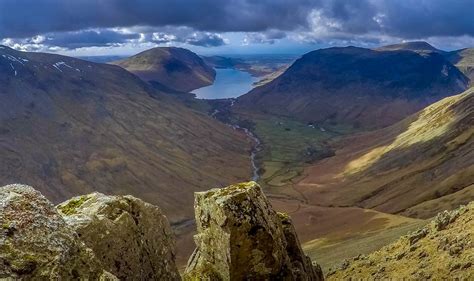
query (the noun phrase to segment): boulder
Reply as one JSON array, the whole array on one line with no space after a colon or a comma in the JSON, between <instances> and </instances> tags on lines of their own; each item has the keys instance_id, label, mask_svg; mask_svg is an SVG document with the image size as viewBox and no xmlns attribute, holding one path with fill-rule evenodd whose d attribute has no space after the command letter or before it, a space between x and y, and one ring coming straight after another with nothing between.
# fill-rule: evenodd
<instances>
[{"instance_id":1,"label":"boulder","mask_svg":"<svg viewBox=\"0 0 474 281\"><path fill-rule=\"evenodd\" d=\"M36 190L28 186L16 184L0 187L0 279L53 280L117 280L114 276L104 270L99 260L95 257L94 253L81 242L72 228L67 225L65 221L50 202Z\"/></svg>"},{"instance_id":2,"label":"boulder","mask_svg":"<svg viewBox=\"0 0 474 281\"><path fill-rule=\"evenodd\" d=\"M322 272L318 266L313 266L309 258L303 253L290 219L287 215L276 213L263 193L259 185L254 182L236 184L220 189L213 189L206 192L195 193L195 213L198 234L194 238L197 247L189 260L184 275L184 280L323 280Z\"/></svg>"},{"instance_id":3,"label":"boulder","mask_svg":"<svg viewBox=\"0 0 474 281\"><path fill-rule=\"evenodd\" d=\"M175 264L175 241L168 221L159 208L132 196L108 196L98 193L94 193L73 198L57 206L58 210L68 223L78 234L80 238L95 254L102 263L104 268L123 280L181 280Z\"/></svg>"}]
</instances>

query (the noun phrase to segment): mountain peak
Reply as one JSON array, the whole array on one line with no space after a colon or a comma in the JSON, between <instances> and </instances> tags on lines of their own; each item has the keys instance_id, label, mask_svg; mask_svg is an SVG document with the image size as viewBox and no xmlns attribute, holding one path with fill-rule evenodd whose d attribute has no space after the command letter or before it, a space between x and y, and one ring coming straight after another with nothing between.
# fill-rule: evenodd
<instances>
[{"instance_id":1,"label":"mountain peak","mask_svg":"<svg viewBox=\"0 0 474 281\"><path fill-rule=\"evenodd\" d=\"M397 44L388 45L377 48L374 50L383 51L388 51L407 50L419 52L430 52L443 53L443 51L436 48L427 42L423 41L412 41L410 42L405 42Z\"/></svg>"},{"instance_id":2,"label":"mountain peak","mask_svg":"<svg viewBox=\"0 0 474 281\"><path fill-rule=\"evenodd\" d=\"M207 65L201 57L189 50L183 48L173 47L158 47L140 53L129 58L112 63L122 67L140 77L142 80L147 81L156 86L165 86L171 89L186 92L205 86L212 84L215 77L215 73L214 69Z\"/></svg>"}]
</instances>

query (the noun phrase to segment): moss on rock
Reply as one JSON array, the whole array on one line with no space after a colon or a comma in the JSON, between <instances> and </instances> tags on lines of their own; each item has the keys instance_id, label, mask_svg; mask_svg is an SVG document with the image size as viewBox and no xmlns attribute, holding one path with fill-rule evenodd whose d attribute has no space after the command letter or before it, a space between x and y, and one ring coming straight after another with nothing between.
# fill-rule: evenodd
<instances>
[{"instance_id":1,"label":"moss on rock","mask_svg":"<svg viewBox=\"0 0 474 281\"><path fill-rule=\"evenodd\" d=\"M77 213L77 209L82 206L82 204L88 200L89 198L88 196L84 195L85 196L80 196L70 200L66 203L58 206L57 207L61 212L62 213L66 215L72 215L76 213Z\"/></svg>"},{"instance_id":2,"label":"moss on rock","mask_svg":"<svg viewBox=\"0 0 474 281\"><path fill-rule=\"evenodd\" d=\"M32 280L71 280L75 279L92 280L114 280L114 276L103 270L102 265L90 249L80 242L74 230L70 228L47 199L31 187L23 185L8 185L0 188L0 224L2 228L0 232L0 279L5 278Z\"/></svg>"}]
</instances>

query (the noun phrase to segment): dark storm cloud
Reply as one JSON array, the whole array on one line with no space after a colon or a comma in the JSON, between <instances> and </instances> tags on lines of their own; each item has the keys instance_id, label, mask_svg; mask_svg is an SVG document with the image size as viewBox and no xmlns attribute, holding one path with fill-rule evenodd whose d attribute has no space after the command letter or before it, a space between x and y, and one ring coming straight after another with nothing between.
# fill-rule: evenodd
<instances>
[{"instance_id":1,"label":"dark storm cloud","mask_svg":"<svg viewBox=\"0 0 474 281\"><path fill-rule=\"evenodd\" d=\"M389 34L409 38L414 38L428 36L460 36L465 35L474 36L474 0L451 0L447 1L437 0L405 0L401 1L383 1L384 3L382 10L385 15L387 20L383 30Z\"/></svg>"},{"instance_id":2,"label":"dark storm cloud","mask_svg":"<svg viewBox=\"0 0 474 281\"><path fill-rule=\"evenodd\" d=\"M474 0L360 0L356 1L346 0L321 1L316 14L322 18L320 24L326 24L329 31L358 35L363 34L376 33L408 39L415 38L423 38L437 36L460 36L465 35L474 36Z\"/></svg>"},{"instance_id":3,"label":"dark storm cloud","mask_svg":"<svg viewBox=\"0 0 474 281\"><path fill-rule=\"evenodd\" d=\"M73 1L61 0L0 0L0 37L25 37L48 32L69 31L91 28L125 27L138 25L155 26L163 26L170 25L191 27L197 30L218 32L235 31L258 31L273 28L285 30L290 30L306 24L306 17L308 9L314 5L315 1L307 0L261 0L257 1L245 0L140 0L110 0L106 1L90 0L77 0Z\"/></svg>"},{"instance_id":4,"label":"dark storm cloud","mask_svg":"<svg viewBox=\"0 0 474 281\"><path fill-rule=\"evenodd\" d=\"M203 46L220 46L226 41L215 33L233 32L248 32L249 41L265 43L273 43L277 40L286 37L273 38L271 32L289 33L293 32L304 33L317 39L325 38L348 37L358 38L362 35L389 36L402 39L425 38L439 36L474 36L474 0L275 0L78 0L0 0L0 38L25 38L37 35L52 34L58 44L69 48L83 44L101 46L133 40L132 36L141 36L158 32L169 27L178 28L182 27L199 32L199 36L178 36L173 40L170 34L164 37L157 37L147 42L180 42ZM140 35L127 35L119 33L79 33L73 36L71 32L85 30L109 30L116 27L153 29ZM61 38L61 33L67 34Z\"/></svg>"}]
</instances>

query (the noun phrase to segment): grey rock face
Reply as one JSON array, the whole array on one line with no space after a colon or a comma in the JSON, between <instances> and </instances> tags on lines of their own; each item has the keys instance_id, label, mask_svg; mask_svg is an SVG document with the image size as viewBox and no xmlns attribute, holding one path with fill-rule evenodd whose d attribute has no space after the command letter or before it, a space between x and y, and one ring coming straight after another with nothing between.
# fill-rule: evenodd
<instances>
[{"instance_id":1,"label":"grey rock face","mask_svg":"<svg viewBox=\"0 0 474 281\"><path fill-rule=\"evenodd\" d=\"M181 280L175 264L175 242L168 221L159 208L132 196L108 196L97 193L72 198L56 207L69 224L78 234L83 242L92 249L105 268L122 280Z\"/></svg>"},{"instance_id":2,"label":"grey rock face","mask_svg":"<svg viewBox=\"0 0 474 281\"><path fill-rule=\"evenodd\" d=\"M9 185L0 188L0 279L4 278L34 280L71 280L75 279L90 280L117 280L114 276L104 270L99 260L95 257L94 253L81 242L73 229L69 227L50 202L37 191L31 187L23 185Z\"/></svg>"},{"instance_id":3,"label":"grey rock face","mask_svg":"<svg viewBox=\"0 0 474 281\"><path fill-rule=\"evenodd\" d=\"M302 251L290 219L287 215L276 213L263 193L259 185L254 182L250 182L231 186L221 189L213 189L207 192L195 193L195 211L198 233L195 237L196 248L188 263L184 276L184 280L323 280L322 272L318 266L313 266L310 260Z\"/></svg>"}]
</instances>

